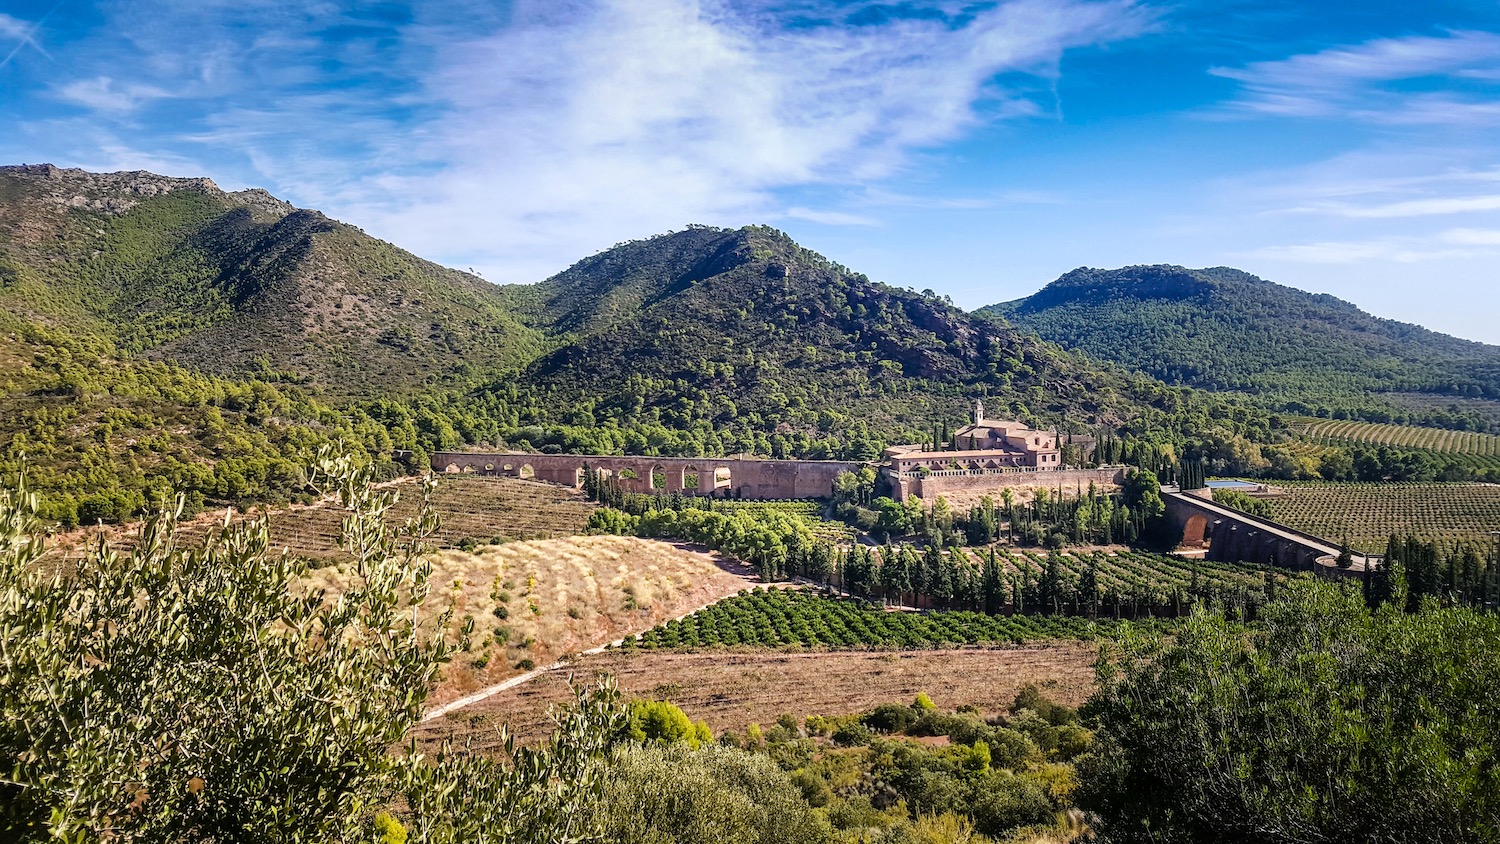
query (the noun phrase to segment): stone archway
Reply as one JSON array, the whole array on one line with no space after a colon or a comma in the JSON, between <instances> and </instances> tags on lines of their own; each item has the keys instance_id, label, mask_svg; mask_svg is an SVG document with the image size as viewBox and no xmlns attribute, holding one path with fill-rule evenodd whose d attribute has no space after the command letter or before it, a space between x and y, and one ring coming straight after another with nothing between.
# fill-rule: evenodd
<instances>
[{"instance_id":1,"label":"stone archway","mask_svg":"<svg viewBox=\"0 0 1500 844\"><path fill-rule=\"evenodd\" d=\"M449 474L457 474L461 471L457 464L453 463L449 463L444 469L444 473Z\"/></svg>"},{"instance_id":2,"label":"stone archway","mask_svg":"<svg viewBox=\"0 0 1500 844\"><path fill-rule=\"evenodd\" d=\"M693 465L689 465L682 468L680 479L680 487L685 493L692 494L697 494L701 492L702 482L698 468Z\"/></svg>"},{"instance_id":3,"label":"stone archway","mask_svg":"<svg viewBox=\"0 0 1500 844\"><path fill-rule=\"evenodd\" d=\"M523 479L535 479L535 471L532 465L528 463L526 464L522 464L517 471L517 477Z\"/></svg>"},{"instance_id":4,"label":"stone archway","mask_svg":"<svg viewBox=\"0 0 1500 844\"><path fill-rule=\"evenodd\" d=\"M725 466L721 466L714 469L713 474L713 482L712 491L715 492L722 490L727 494L732 489L732 471L730 467Z\"/></svg>"},{"instance_id":5,"label":"stone archway","mask_svg":"<svg viewBox=\"0 0 1500 844\"><path fill-rule=\"evenodd\" d=\"M649 487L654 492L666 491L667 483L667 471L662 465L658 464L651 467L649 478Z\"/></svg>"},{"instance_id":6,"label":"stone archway","mask_svg":"<svg viewBox=\"0 0 1500 844\"><path fill-rule=\"evenodd\" d=\"M1180 545L1186 548L1204 548L1208 523L1206 517L1200 514L1193 514L1187 519Z\"/></svg>"}]
</instances>

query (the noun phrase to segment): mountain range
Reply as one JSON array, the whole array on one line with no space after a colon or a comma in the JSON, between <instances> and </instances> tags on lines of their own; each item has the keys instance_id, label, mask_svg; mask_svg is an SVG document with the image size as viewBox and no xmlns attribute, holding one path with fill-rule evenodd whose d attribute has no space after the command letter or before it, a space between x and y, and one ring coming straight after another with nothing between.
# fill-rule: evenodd
<instances>
[{"instance_id":1,"label":"mountain range","mask_svg":"<svg viewBox=\"0 0 1500 844\"><path fill-rule=\"evenodd\" d=\"M1332 372L1351 404L1361 390L1486 400L1496 394L1495 349L1368 317L1346 303L1282 288L1236 271L1157 267L1074 271L1029 299L966 313L943 298L873 282L763 226L723 229L700 226L615 246L536 284L498 286L424 260L352 227L254 190L227 192L205 179L174 179L141 172L102 174L38 165L0 168L0 469L14 470L24 453L64 521L119 517L171 488L192 490L204 501L283 500L302 488L298 468L321 441L346 438L383 461L395 447L417 452L477 443L544 450L751 453L814 457L875 457L882 443L928 436L934 425L961 423L976 396L990 409L1035 423L1120 431L1157 439L1269 439L1276 425L1265 411L1315 399L1320 373ZM1269 400L1227 404L1206 389ZM1373 376L1359 362L1379 351Z\"/></svg>"}]
</instances>

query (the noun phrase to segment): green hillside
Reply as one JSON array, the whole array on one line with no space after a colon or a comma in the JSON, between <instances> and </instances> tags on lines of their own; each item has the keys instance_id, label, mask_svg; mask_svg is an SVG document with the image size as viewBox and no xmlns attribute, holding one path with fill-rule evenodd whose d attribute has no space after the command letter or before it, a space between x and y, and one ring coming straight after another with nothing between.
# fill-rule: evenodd
<instances>
[{"instance_id":1,"label":"green hillside","mask_svg":"<svg viewBox=\"0 0 1500 844\"><path fill-rule=\"evenodd\" d=\"M468 379L516 367L538 351L541 336L517 322L508 290L422 260L313 211L296 210L260 191L227 194L205 179L170 179L146 173L95 174L45 166L0 168L0 307L31 322L65 328L70 336L105 339L123 351L226 377L268 376L305 383L332 397L396 394L429 384Z\"/></svg>"},{"instance_id":2,"label":"green hillside","mask_svg":"<svg viewBox=\"0 0 1500 844\"><path fill-rule=\"evenodd\" d=\"M698 228L619 246L538 285L558 326L570 330L567 342L527 366L520 379L541 391L548 407L565 408L578 422L660 423L674 429L701 429L709 450L722 446L726 432L756 432L757 452L854 455L869 445L850 446L854 440L918 437L939 419L957 427L972 411L973 396L986 396L991 412L1082 428L1164 416L1193 401L1186 393L1167 391L1161 384L1069 353L992 319L963 312L944 300L882 285L800 247L780 232L762 227L729 230Z\"/></svg>"},{"instance_id":3,"label":"green hillside","mask_svg":"<svg viewBox=\"0 0 1500 844\"><path fill-rule=\"evenodd\" d=\"M1247 394L1274 408L1318 415L1352 415L1379 421L1396 421L1480 429L1500 426L1500 375L1500 348L1447 336L1418 326L1372 317L1351 304L1328 295L1305 293L1229 268L1192 270L1174 266L1136 266L1115 270L1077 269L1030 297L981 309L1063 346L1136 369L1168 383Z\"/></svg>"},{"instance_id":4,"label":"green hillside","mask_svg":"<svg viewBox=\"0 0 1500 844\"><path fill-rule=\"evenodd\" d=\"M435 449L475 446L581 452L873 458L887 443L925 439L935 427L957 428L981 395L991 413L1077 430L1102 429L1180 449L1191 444L1234 455L1273 436L1267 414L1067 352L990 317L965 313L944 300L878 284L761 226L734 230L700 227L618 245L537 284L501 287L430 263L313 211L295 209L262 191L224 192L205 179L170 179L146 173L96 174L41 165L0 169L0 473L14 472L25 456L51 517L66 524L127 519L158 494L181 488L204 506L286 500L307 494L299 469L322 442L346 438L389 466L392 449L409 449L416 467Z\"/></svg>"}]
</instances>

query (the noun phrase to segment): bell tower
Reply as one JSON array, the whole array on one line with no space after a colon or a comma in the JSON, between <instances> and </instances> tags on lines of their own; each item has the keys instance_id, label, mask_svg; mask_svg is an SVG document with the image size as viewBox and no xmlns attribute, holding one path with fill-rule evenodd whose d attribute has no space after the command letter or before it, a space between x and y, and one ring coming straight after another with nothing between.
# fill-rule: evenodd
<instances>
[{"instance_id":1,"label":"bell tower","mask_svg":"<svg viewBox=\"0 0 1500 844\"><path fill-rule=\"evenodd\" d=\"M983 420L983 407L982 400L976 400L976 404L974 420L974 424L977 426L981 425Z\"/></svg>"}]
</instances>

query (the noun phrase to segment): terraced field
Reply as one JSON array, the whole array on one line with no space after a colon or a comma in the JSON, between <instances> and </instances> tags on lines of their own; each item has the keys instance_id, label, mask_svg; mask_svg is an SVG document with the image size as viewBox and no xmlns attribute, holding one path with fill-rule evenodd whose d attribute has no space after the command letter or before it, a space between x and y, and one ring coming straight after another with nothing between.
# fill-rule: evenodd
<instances>
[{"instance_id":1,"label":"terraced field","mask_svg":"<svg viewBox=\"0 0 1500 844\"><path fill-rule=\"evenodd\" d=\"M1500 530L1500 485L1464 483L1413 483L1280 484L1287 494L1270 500L1276 521L1335 541L1347 535L1350 545L1364 552L1382 553L1391 534L1409 534L1450 547L1463 541L1491 548L1496 538L1490 532Z\"/></svg>"},{"instance_id":2,"label":"terraced field","mask_svg":"<svg viewBox=\"0 0 1500 844\"><path fill-rule=\"evenodd\" d=\"M1304 419L1299 422L1299 435L1307 441L1322 445L1379 445L1426 450L1469 458L1463 462L1476 468L1500 468L1500 436L1489 434L1420 427L1372 423L1346 420Z\"/></svg>"},{"instance_id":3,"label":"terraced field","mask_svg":"<svg viewBox=\"0 0 1500 844\"><path fill-rule=\"evenodd\" d=\"M433 543L438 547L456 547L461 544L562 537L583 534L595 506L575 491L550 484L500 477L442 476L432 499L442 525ZM287 507L270 512L272 548L284 548L319 565L344 559L338 543L343 513L327 501L312 505ZM414 514L419 490L416 478L402 478L391 485L402 494L392 513L398 522ZM203 516L183 526L182 535L186 541L198 540L223 523L223 512ZM83 530L59 541L53 555L78 553L91 536ZM110 545L122 551L133 544L133 528L122 528L109 534Z\"/></svg>"},{"instance_id":4,"label":"terraced field","mask_svg":"<svg viewBox=\"0 0 1500 844\"><path fill-rule=\"evenodd\" d=\"M1189 587L1194 583L1223 590L1239 588L1260 588L1264 583L1264 572L1269 569L1282 582L1289 576L1284 569L1244 563L1229 563L1179 557L1122 548L1109 550L1083 551L1076 550L1060 552L1059 559L1065 577L1076 581L1091 559L1097 561L1100 589L1123 595L1168 593L1175 589ZM1016 573L1025 565L1035 576L1046 565L1047 555L1039 551L1002 552L998 554L1008 573ZM968 549L967 553L979 564L978 552Z\"/></svg>"}]
</instances>

